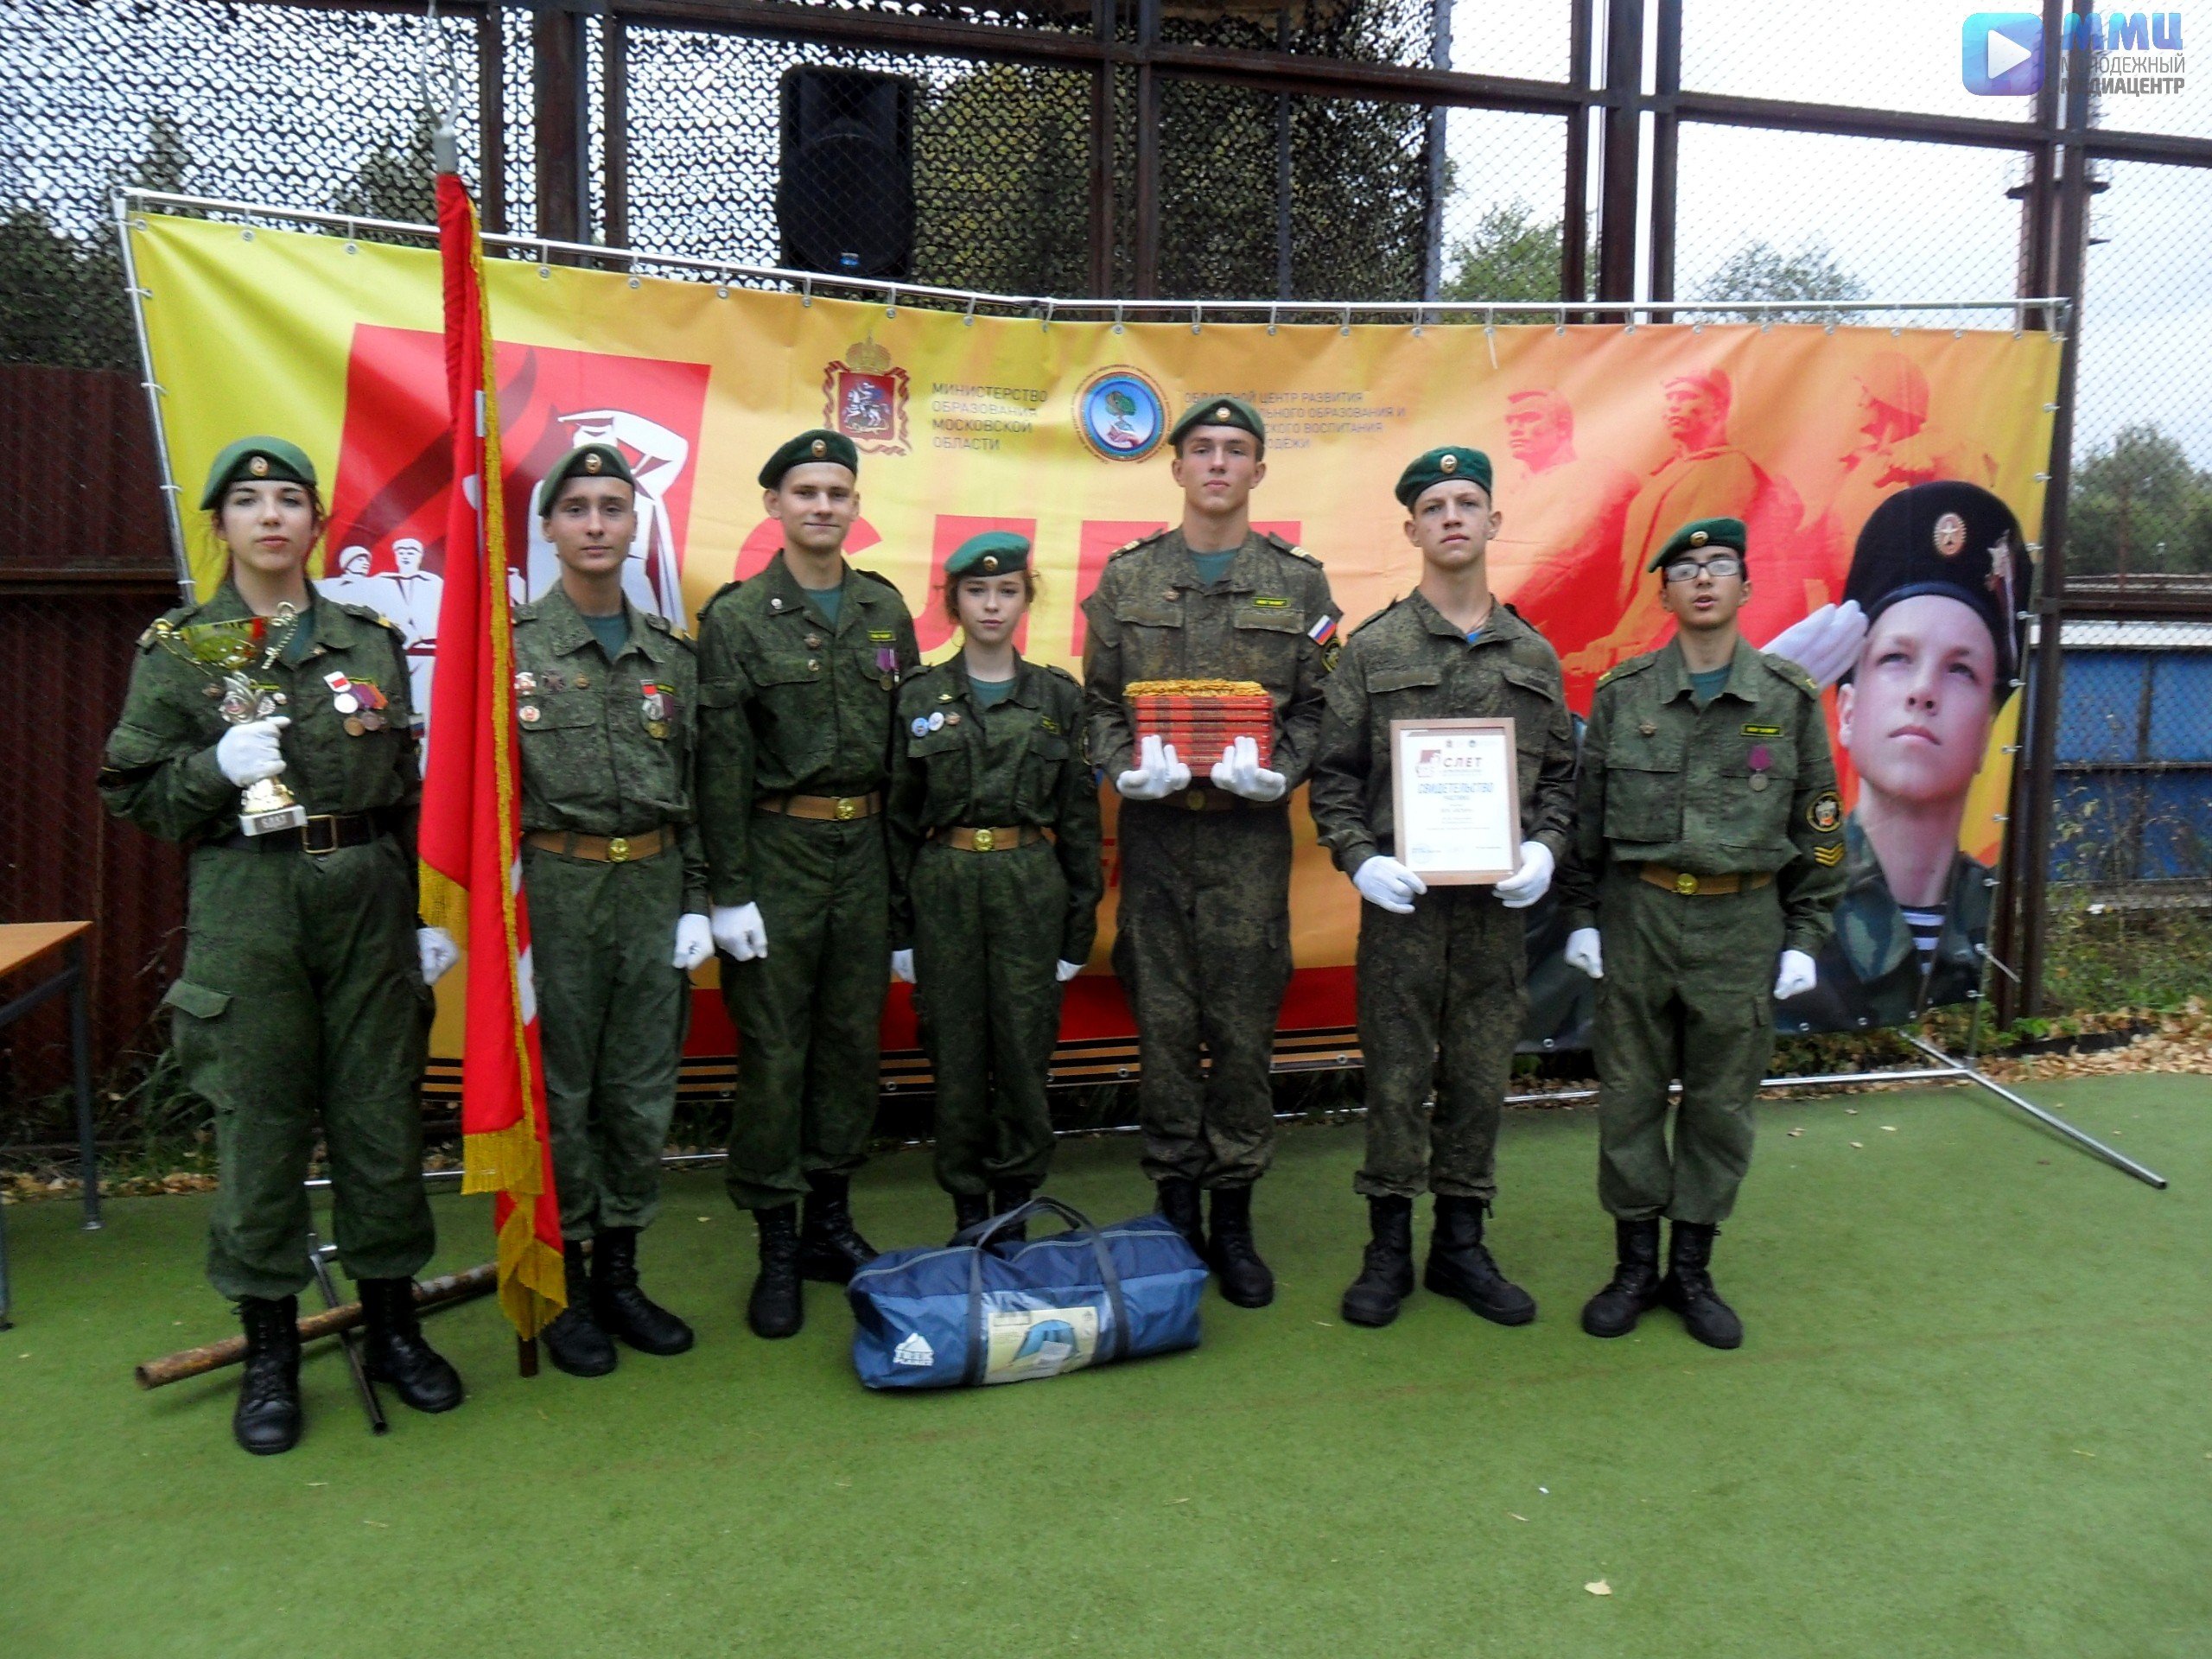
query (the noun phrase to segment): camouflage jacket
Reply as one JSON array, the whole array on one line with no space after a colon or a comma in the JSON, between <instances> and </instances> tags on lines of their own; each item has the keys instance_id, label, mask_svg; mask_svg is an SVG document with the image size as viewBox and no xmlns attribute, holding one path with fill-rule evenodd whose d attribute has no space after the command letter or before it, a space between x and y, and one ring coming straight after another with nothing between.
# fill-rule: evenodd
<instances>
[{"instance_id":1,"label":"camouflage jacket","mask_svg":"<svg viewBox=\"0 0 2212 1659\"><path fill-rule=\"evenodd\" d=\"M274 662L253 639L254 614L227 580L207 602L170 610L143 633L123 711L108 742L97 785L109 810L156 836L171 841L217 838L237 833L240 792L216 765L214 748L230 727L222 712L225 675L237 666L291 720L279 738L287 768L280 779L311 816L380 812L412 858L421 784L404 640L397 629L372 609L315 598ZM349 715L337 706L346 684L359 712Z\"/></svg>"},{"instance_id":2,"label":"camouflage jacket","mask_svg":"<svg viewBox=\"0 0 2212 1659\"><path fill-rule=\"evenodd\" d=\"M1162 679L1211 678L1254 681L1267 688L1275 705L1273 766L1294 790L1306 779L1322 717L1322 683L1336 652L1315 638L1330 634L1340 615L1319 562L1277 537L1249 533L1219 582L1202 584L1180 530L1170 530L1131 543L1109 558L1096 589L1083 603L1088 626L1084 665L1091 758L1110 778L1135 766L1135 741L1123 690L1130 683ZM1220 756L1179 756L1202 779Z\"/></svg>"},{"instance_id":3,"label":"camouflage jacket","mask_svg":"<svg viewBox=\"0 0 2212 1659\"><path fill-rule=\"evenodd\" d=\"M1783 908L1786 946L1816 954L1831 934L1831 910L1844 885L1841 809L1819 688L1797 665L1738 642L1726 682L1704 709L1697 709L1679 641L1612 668L1598 683L1585 737L1578 789L1574 840L1559 884L1571 927L1595 926L1601 880L1609 864L1654 862L1695 874L1772 873Z\"/></svg>"},{"instance_id":4,"label":"camouflage jacket","mask_svg":"<svg viewBox=\"0 0 2212 1659\"><path fill-rule=\"evenodd\" d=\"M514 612L515 702L521 734L524 830L568 830L591 836L634 836L661 828L676 828L685 868L685 906L698 912L706 910L706 871L693 801L698 678L694 645L667 620L623 602L628 639L613 664L558 581L543 595Z\"/></svg>"},{"instance_id":5,"label":"camouflage jacket","mask_svg":"<svg viewBox=\"0 0 2212 1659\"><path fill-rule=\"evenodd\" d=\"M885 577L849 567L836 626L795 580L780 552L759 575L718 591L702 613L699 652L701 715L698 770L699 816L714 904L741 905L756 899L750 830L754 801L767 794L862 795L886 788L890 776L893 701L900 679L920 661L912 618L898 589Z\"/></svg>"},{"instance_id":6,"label":"camouflage jacket","mask_svg":"<svg viewBox=\"0 0 2212 1659\"><path fill-rule=\"evenodd\" d=\"M1834 910L1834 933L1818 956L1819 978L1814 989L1777 1007L1777 1030L1783 1033L1857 1029L1904 1024L1929 1007L1967 1001L1979 990L1992 908L1988 868L1961 853L1955 856L1945 893L1944 922L1933 958L1923 971L1911 931L1854 812L1844 823L1846 888Z\"/></svg>"},{"instance_id":7,"label":"camouflage jacket","mask_svg":"<svg viewBox=\"0 0 2212 1659\"><path fill-rule=\"evenodd\" d=\"M896 948L911 944L913 921L906 880L915 856L931 831L948 828L1033 825L1051 831L1069 894L1059 957L1078 963L1087 959L1095 938L1095 912L1103 893L1101 819L1097 778L1084 753L1083 692L1071 675L1056 667L1021 660L1013 691L989 709L974 699L963 657L957 653L944 663L923 670L902 686L898 701L897 757L890 799L893 883L893 933Z\"/></svg>"},{"instance_id":8,"label":"camouflage jacket","mask_svg":"<svg viewBox=\"0 0 2212 1659\"><path fill-rule=\"evenodd\" d=\"M1395 843L1391 721L1507 716L1514 719L1522 839L1542 842L1559 858L1566 855L1574 802L1575 745L1558 658L1543 637L1503 601L1497 602L1474 644L1416 590L1354 629L1325 684L1326 705L1313 766L1310 802L1320 839L1347 874Z\"/></svg>"}]
</instances>

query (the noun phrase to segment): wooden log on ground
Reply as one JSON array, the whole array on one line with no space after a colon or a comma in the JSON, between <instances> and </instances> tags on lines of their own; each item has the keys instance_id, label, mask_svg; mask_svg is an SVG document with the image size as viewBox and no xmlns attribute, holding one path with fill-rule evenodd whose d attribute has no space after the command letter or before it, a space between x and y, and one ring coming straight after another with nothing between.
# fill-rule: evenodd
<instances>
[{"instance_id":1,"label":"wooden log on ground","mask_svg":"<svg viewBox=\"0 0 2212 1659\"><path fill-rule=\"evenodd\" d=\"M151 1389L242 1362L245 1351L245 1338L241 1334L143 1363L134 1367L134 1376L141 1389ZM494 1291L497 1281L496 1263L487 1263L465 1271L417 1283L414 1294L418 1310L426 1311L469 1300ZM300 1318L296 1325L302 1343L352 1330L363 1323L363 1309L357 1301Z\"/></svg>"}]
</instances>

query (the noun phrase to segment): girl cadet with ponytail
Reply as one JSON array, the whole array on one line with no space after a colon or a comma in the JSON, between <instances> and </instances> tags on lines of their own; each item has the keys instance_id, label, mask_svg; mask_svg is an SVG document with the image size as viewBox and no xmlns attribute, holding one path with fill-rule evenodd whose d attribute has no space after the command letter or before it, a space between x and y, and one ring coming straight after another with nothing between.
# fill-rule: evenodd
<instances>
[{"instance_id":1,"label":"girl cadet with ponytail","mask_svg":"<svg viewBox=\"0 0 2212 1659\"><path fill-rule=\"evenodd\" d=\"M460 1377L421 1337L411 1281L433 1253L433 1222L421 1179L420 1083L435 981L455 959L451 938L416 925L415 834L421 789L404 640L376 611L316 596L305 568L326 522L312 462L289 442L257 435L235 442L214 460L200 505L229 558L226 576L209 599L170 611L143 632L121 719L109 740L98 785L111 812L190 849L185 968L166 995L183 1081L214 1109L219 1186L211 1222L209 1279L238 1309L248 1347L232 1428L244 1450L273 1454L295 1446L302 1431L296 1295L310 1278L308 1201L303 1185L318 1137L327 1147L340 1260L357 1281L366 1321L368 1370L415 1409L442 1413L461 1402Z\"/></svg>"},{"instance_id":2,"label":"girl cadet with ponytail","mask_svg":"<svg viewBox=\"0 0 2212 1659\"><path fill-rule=\"evenodd\" d=\"M968 1227L1024 1204L1043 1182L1052 1147L1046 1084L1059 1021L1062 984L1078 972L1090 950L1103 885L1097 782L1084 752L1082 687L1061 669L1023 660L1013 642L1036 590L1027 539L995 531L969 538L945 563L944 607L963 633L961 652L907 680L898 699L889 818L892 834L893 975L915 985L922 1032L937 1080L936 1175L952 1197L957 1228Z\"/></svg>"}]
</instances>

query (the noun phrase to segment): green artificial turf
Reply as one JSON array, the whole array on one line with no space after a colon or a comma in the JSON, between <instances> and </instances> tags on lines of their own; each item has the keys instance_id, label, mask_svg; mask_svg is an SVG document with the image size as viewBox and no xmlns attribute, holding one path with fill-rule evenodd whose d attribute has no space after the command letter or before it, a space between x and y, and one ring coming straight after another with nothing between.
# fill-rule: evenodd
<instances>
[{"instance_id":1,"label":"green artificial turf","mask_svg":"<svg viewBox=\"0 0 2212 1659\"><path fill-rule=\"evenodd\" d=\"M710 1173L679 1176L645 1251L649 1287L696 1323L699 1346L673 1361L628 1355L609 1379L517 1378L511 1338L490 1301L435 1316L429 1328L472 1385L464 1408L368 1436L334 1347L308 1362L308 1437L289 1456L255 1460L229 1444L230 1380L139 1393L132 1363L224 1333L226 1314L199 1275L204 1199L118 1201L105 1233L79 1234L73 1204L10 1210L18 1327L0 1336L0 1649L16 1659L59 1656L2202 1656L2212 1652L2212 1078L2137 1077L2050 1084L2035 1092L2171 1179L2156 1193L1965 1090L1768 1104L1757 1166L1715 1264L1751 1334L1734 1355L1699 1349L1664 1313L1610 1344L1581 1335L1576 1310L1608 1272L1611 1230L1592 1200L1593 1112L1513 1114L1492 1242L1543 1306L1533 1327L1503 1331L1425 1293L1385 1332L1345 1327L1336 1311L1362 1241L1357 1128L1290 1128L1256 1206L1261 1239L1283 1283L1276 1306L1255 1314L1209 1298L1198 1352L986 1391L876 1398L853 1380L841 1295L812 1287L803 1336L771 1345L742 1330L752 1236ZM861 1218L880 1245L924 1242L946 1225L925 1152L879 1160L859 1184ZM1145 1207L1131 1141L1065 1145L1052 1189L1103 1220ZM442 1271L488 1257L485 1205L441 1197Z\"/></svg>"}]
</instances>

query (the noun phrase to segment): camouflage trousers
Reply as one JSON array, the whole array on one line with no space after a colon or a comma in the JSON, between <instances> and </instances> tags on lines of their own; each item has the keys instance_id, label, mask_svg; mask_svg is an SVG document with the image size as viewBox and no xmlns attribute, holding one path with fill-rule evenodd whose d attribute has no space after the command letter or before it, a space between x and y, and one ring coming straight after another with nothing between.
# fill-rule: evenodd
<instances>
[{"instance_id":1,"label":"camouflage trousers","mask_svg":"<svg viewBox=\"0 0 2212 1659\"><path fill-rule=\"evenodd\" d=\"M1526 1014L1524 914L1502 906L1488 887L1436 887L1415 900L1411 916L1362 903L1357 960L1358 1022L1365 1068L1366 1157L1354 1183L1367 1196L1416 1196L1422 1192L1491 1201L1496 1196L1495 1157L1503 1099Z\"/></svg>"},{"instance_id":2,"label":"camouflage trousers","mask_svg":"<svg viewBox=\"0 0 2212 1659\"><path fill-rule=\"evenodd\" d=\"M1053 845L1041 840L1015 849L978 853L930 841L918 853L911 880L915 922L916 1004L937 1086L934 1136L937 1179L948 1192L981 1196L995 1185L1036 1187L1044 1180L1053 1146L1046 1084L1063 1000L1055 969L1069 898Z\"/></svg>"},{"instance_id":3,"label":"camouflage trousers","mask_svg":"<svg viewBox=\"0 0 2212 1659\"><path fill-rule=\"evenodd\" d=\"M850 1175L864 1160L878 1105L880 1020L889 983L890 880L883 819L874 817L841 823L760 814L751 821L758 901L768 944L768 955L747 963L721 962L722 993L741 1042L726 1185L734 1204L749 1211L783 1207L806 1196L810 1174Z\"/></svg>"},{"instance_id":4,"label":"camouflage trousers","mask_svg":"<svg viewBox=\"0 0 2212 1659\"><path fill-rule=\"evenodd\" d=\"M1138 1103L1143 1135L1142 1168L1149 1179L1188 1178L1217 1188L1250 1185L1268 1169L1275 1138L1270 1075L1275 1023L1290 976L1288 884L1293 841L1287 804L1255 806L1224 812L1191 812L1178 797L1159 804L1123 803L1119 819L1120 894L1113 962L1135 1012L1142 1074Z\"/></svg>"},{"instance_id":5,"label":"camouflage trousers","mask_svg":"<svg viewBox=\"0 0 2212 1659\"><path fill-rule=\"evenodd\" d=\"M295 1294L308 1282L309 1198L303 1186L319 1137L327 1151L336 1243L344 1268L355 1278L412 1277L431 1257L435 1230L422 1179L421 1084L432 1001L418 970L412 873L397 842L387 838L326 855L201 847L191 855L188 941L182 976L166 995L183 1082L213 1108L219 1184L210 1223L208 1277L223 1296L276 1299Z\"/></svg>"},{"instance_id":6,"label":"camouflage trousers","mask_svg":"<svg viewBox=\"0 0 2212 1659\"><path fill-rule=\"evenodd\" d=\"M1600 1080L1599 1199L1616 1217L1718 1224L1727 1219L1751 1160L1755 1133L1753 1103L1774 1050L1772 988L1783 938L1783 913L1773 886L1728 894L1683 895L1652 886L1617 868L1605 877L1599 912L1605 976L1600 982L1592 1037ZM1671 1150L1666 1135L1670 1082L1682 1084Z\"/></svg>"},{"instance_id":7,"label":"camouflage trousers","mask_svg":"<svg viewBox=\"0 0 2212 1659\"><path fill-rule=\"evenodd\" d=\"M645 1228L658 1211L662 1159L676 1098L681 1049L690 1012L689 977L671 965L674 930L683 901L683 860L672 844L653 857L620 863L581 859L526 845L524 862L553 1158L563 1238L579 1241L602 1230Z\"/></svg>"}]
</instances>

